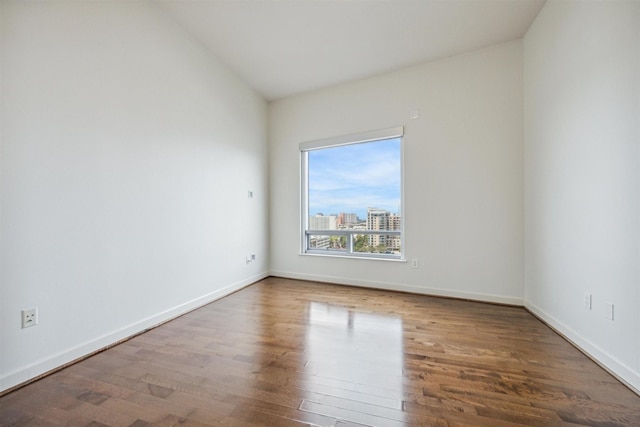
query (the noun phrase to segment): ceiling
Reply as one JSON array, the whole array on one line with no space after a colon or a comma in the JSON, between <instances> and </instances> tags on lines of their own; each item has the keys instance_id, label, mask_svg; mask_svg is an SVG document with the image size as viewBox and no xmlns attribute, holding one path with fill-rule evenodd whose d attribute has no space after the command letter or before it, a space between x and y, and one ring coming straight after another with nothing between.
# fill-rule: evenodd
<instances>
[{"instance_id":1,"label":"ceiling","mask_svg":"<svg viewBox=\"0 0 640 427\"><path fill-rule=\"evenodd\" d=\"M544 4L544 0L155 0L164 10L268 100L275 100L303 92L374 75L522 37Z\"/></svg>"}]
</instances>

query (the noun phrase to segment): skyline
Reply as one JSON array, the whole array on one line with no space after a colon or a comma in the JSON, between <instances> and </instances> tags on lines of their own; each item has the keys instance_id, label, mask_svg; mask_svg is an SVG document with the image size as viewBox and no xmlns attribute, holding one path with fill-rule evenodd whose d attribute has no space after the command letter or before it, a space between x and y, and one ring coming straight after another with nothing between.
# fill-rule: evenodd
<instances>
[{"instance_id":1,"label":"skyline","mask_svg":"<svg viewBox=\"0 0 640 427\"><path fill-rule=\"evenodd\" d=\"M367 217L367 208L373 207L400 214L401 195L401 138L393 138L384 140L340 146L310 151L308 155L308 187L309 215L313 216L320 213L327 215L343 213L355 213L362 219Z\"/></svg>"}]
</instances>

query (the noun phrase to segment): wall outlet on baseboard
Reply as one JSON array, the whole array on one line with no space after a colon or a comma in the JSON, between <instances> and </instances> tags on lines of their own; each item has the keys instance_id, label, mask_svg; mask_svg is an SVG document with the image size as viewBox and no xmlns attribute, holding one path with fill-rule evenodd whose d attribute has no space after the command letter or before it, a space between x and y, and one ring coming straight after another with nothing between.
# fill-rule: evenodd
<instances>
[{"instance_id":1,"label":"wall outlet on baseboard","mask_svg":"<svg viewBox=\"0 0 640 427\"><path fill-rule=\"evenodd\" d=\"M411 264L412 268L416 268L415 269L419 268L419 260L414 258L415 259L411 259Z\"/></svg>"}]
</instances>

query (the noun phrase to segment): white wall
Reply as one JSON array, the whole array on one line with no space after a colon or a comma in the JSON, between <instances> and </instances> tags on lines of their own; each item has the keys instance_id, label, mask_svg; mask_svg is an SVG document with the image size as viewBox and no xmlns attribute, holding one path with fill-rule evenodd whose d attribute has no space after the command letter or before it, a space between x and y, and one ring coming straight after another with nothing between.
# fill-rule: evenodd
<instances>
[{"instance_id":1,"label":"white wall","mask_svg":"<svg viewBox=\"0 0 640 427\"><path fill-rule=\"evenodd\" d=\"M275 275L478 299L521 304L523 295L523 148L522 41L515 41L466 54L368 79L313 92L271 103L269 107L270 139L271 223L271 272ZM390 127L405 125L405 185L406 233L404 245L407 259L419 258L420 269L412 269L409 263L321 257L299 255L299 142ZM409 112L420 109L420 119L409 120Z\"/></svg>"},{"instance_id":2,"label":"white wall","mask_svg":"<svg viewBox=\"0 0 640 427\"><path fill-rule=\"evenodd\" d=\"M526 36L523 44L516 41L431 63L274 102L270 106L270 147L267 155L265 102L156 8L140 2L0 2L0 391L261 278L268 270L277 275L502 302L524 304L640 390L640 66L640 2L595 2L549 1ZM406 257L420 259L420 269L412 269L409 263L299 256L298 142L383 128L405 125L405 181ZM41 325L20 329L20 309L38 306ZM604 302L615 303L615 321L604 319ZM593 310L583 308L584 291L593 293ZM409 120L409 110L420 109L420 119ZM247 253L257 253L257 262L245 264Z\"/></svg>"},{"instance_id":3,"label":"white wall","mask_svg":"<svg viewBox=\"0 0 640 427\"><path fill-rule=\"evenodd\" d=\"M268 270L267 108L263 100L151 4L139 2L2 2L1 16L1 174L0 391L75 358L261 278ZM40 325L21 330L20 309L39 307ZM257 262L245 264L247 253L257 253ZM254 190L254 200L247 197L248 190Z\"/></svg>"},{"instance_id":4,"label":"white wall","mask_svg":"<svg viewBox=\"0 0 640 427\"><path fill-rule=\"evenodd\" d=\"M546 320L636 388L640 389L640 188L640 1L548 1L524 38L526 246L526 306ZM614 304L614 321L607 320L604 314L606 301ZM592 310L584 308L583 299L585 291L593 294Z\"/></svg>"}]
</instances>

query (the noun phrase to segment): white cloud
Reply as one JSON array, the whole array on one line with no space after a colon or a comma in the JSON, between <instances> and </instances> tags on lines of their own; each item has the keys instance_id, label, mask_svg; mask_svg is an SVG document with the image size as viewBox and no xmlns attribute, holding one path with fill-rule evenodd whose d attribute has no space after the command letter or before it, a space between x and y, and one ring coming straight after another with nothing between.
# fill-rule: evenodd
<instances>
[{"instance_id":1,"label":"white cloud","mask_svg":"<svg viewBox=\"0 0 640 427\"><path fill-rule=\"evenodd\" d=\"M376 207L396 212L400 203L400 186L401 176L399 143L396 139L395 143L382 142L349 146L323 150L310 153L309 168L310 172L309 176L310 208L311 214L322 213L356 212L362 217L368 207Z\"/></svg>"}]
</instances>

